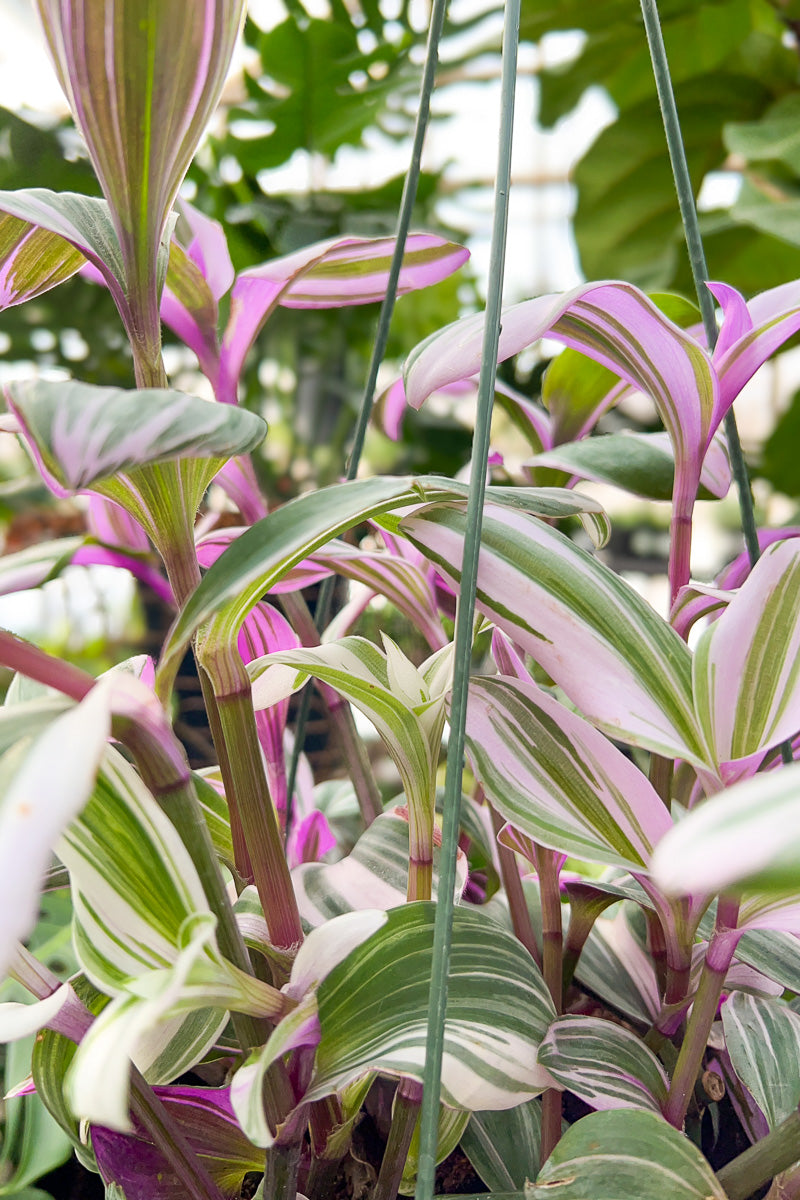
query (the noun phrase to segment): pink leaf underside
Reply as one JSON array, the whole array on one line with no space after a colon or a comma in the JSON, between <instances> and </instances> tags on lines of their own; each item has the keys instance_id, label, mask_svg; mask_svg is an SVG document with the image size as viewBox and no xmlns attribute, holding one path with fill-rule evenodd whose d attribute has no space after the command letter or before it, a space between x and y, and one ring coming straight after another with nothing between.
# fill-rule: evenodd
<instances>
[{"instance_id":1,"label":"pink leaf underside","mask_svg":"<svg viewBox=\"0 0 800 1200\"><path fill-rule=\"evenodd\" d=\"M528 398L498 379L495 383L495 394L503 395L513 402L524 419L528 422L545 451L553 446L552 419L547 412ZM394 441L399 440L404 415L408 404L403 379L399 378L378 398L384 432ZM436 395L452 400L463 400L465 404L477 404L478 382L476 376L469 379L458 380L439 389ZM467 410L470 418L473 412L471 408Z\"/></svg>"},{"instance_id":2,"label":"pink leaf underside","mask_svg":"<svg viewBox=\"0 0 800 1200\"><path fill-rule=\"evenodd\" d=\"M714 363L720 382L720 407L723 414L763 363L767 361L800 327L800 281L794 281L761 294L748 303L747 310L753 327L747 330L745 317L738 315L736 319L736 330L740 336L725 339L723 350L715 352ZM739 309L739 301L732 302L728 293L733 289L724 289L726 303ZM712 289L717 296L717 284Z\"/></svg>"},{"instance_id":3,"label":"pink leaf underside","mask_svg":"<svg viewBox=\"0 0 800 1200\"><path fill-rule=\"evenodd\" d=\"M264 602L259 602L246 617L239 635L238 644L243 661L247 663L266 654L301 647L301 642L289 623L276 608ZM269 764L283 763L283 739L290 702L289 697L255 713L259 739Z\"/></svg>"},{"instance_id":4,"label":"pink leaf underside","mask_svg":"<svg viewBox=\"0 0 800 1200\"><path fill-rule=\"evenodd\" d=\"M220 364L220 398L234 402L236 385L246 356L260 328L275 305L306 308L358 305L382 299L385 291L394 239L341 238L314 245L241 273L233 286L230 317L222 342ZM401 295L445 278L466 261L469 251L453 245L452 252L429 261L405 265L401 270L397 294ZM406 255L420 255L449 245L444 239L429 234L409 234L406 244ZM354 263L349 275L342 263ZM376 260L372 268L368 267L370 260Z\"/></svg>"},{"instance_id":5,"label":"pink leaf underside","mask_svg":"<svg viewBox=\"0 0 800 1200\"><path fill-rule=\"evenodd\" d=\"M90 532L106 545L148 554L150 546L147 536L139 523L116 502L97 495L91 495L89 499L87 523Z\"/></svg>"},{"instance_id":6,"label":"pink leaf underside","mask_svg":"<svg viewBox=\"0 0 800 1200\"><path fill-rule=\"evenodd\" d=\"M293 827L287 841L287 859L291 870L305 863L318 862L336 846L336 839L331 829L325 814L318 810L314 810Z\"/></svg>"},{"instance_id":7,"label":"pink leaf underside","mask_svg":"<svg viewBox=\"0 0 800 1200\"><path fill-rule=\"evenodd\" d=\"M235 275L223 227L219 222L207 216L188 202L181 200L178 205L181 221L186 223L191 233L191 238L186 246L188 255L198 268L208 284L212 295L217 301L228 292L233 284Z\"/></svg>"},{"instance_id":8,"label":"pink leaf underside","mask_svg":"<svg viewBox=\"0 0 800 1200\"><path fill-rule=\"evenodd\" d=\"M653 397L671 437L677 458L698 462L721 418L717 381L707 357L688 334L668 320L644 294L630 284L613 282L582 285L563 295L539 297L511 307L503 313L498 356L500 362L547 335L561 341L606 366L631 385ZM460 321L428 339L409 359L405 376L407 396L411 405L418 409L427 397L446 384L474 375L479 371L483 337L484 313Z\"/></svg>"},{"instance_id":9,"label":"pink leaf underside","mask_svg":"<svg viewBox=\"0 0 800 1200\"><path fill-rule=\"evenodd\" d=\"M749 554L746 549L725 568L720 573L716 581L719 588L728 590L740 587L749 574L751 569ZM762 554L768 546L785 539L800 537L800 526L788 526L783 528L773 529L758 529L758 540L759 548Z\"/></svg>"}]
</instances>

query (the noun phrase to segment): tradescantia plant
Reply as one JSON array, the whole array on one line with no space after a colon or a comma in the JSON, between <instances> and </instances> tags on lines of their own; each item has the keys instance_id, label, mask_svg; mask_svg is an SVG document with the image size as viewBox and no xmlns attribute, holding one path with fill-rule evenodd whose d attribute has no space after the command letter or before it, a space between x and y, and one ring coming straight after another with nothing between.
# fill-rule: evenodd
<instances>
[{"instance_id":1,"label":"tradescantia plant","mask_svg":"<svg viewBox=\"0 0 800 1200\"><path fill-rule=\"evenodd\" d=\"M80 270L110 289L131 345L137 385L129 390L37 379L8 383L3 430L20 438L55 496L87 495L92 533L6 557L0 565L3 591L40 585L66 561L116 563L156 589L175 614L157 659L130 659L97 678L1 630L0 663L15 673L0 712L0 1039L33 1052L9 1103L36 1102L111 1198L219 1200L252 1193L279 1200L365 1194L363 1125L372 1120L380 1149L365 1187L377 1200L432 1195L433 1165L459 1147L488 1192L540 1198L743 1200L774 1179L773 1196L800 1195L800 831L793 747L800 730L800 545L795 532L760 531L761 558L710 585L690 581L692 518L697 495L725 495L737 443L725 415L757 369L800 329L800 282L746 300L726 284L711 285L722 325L701 328L688 305L618 282L588 283L499 312L500 262L488 311L438 331L412 353L390 403L419 406L442 388L483 405L470 483L440 477L351 477L270 511L248 455L265 437L265 421L237 404L237 380L257 332L274 310L364 303L434 283L463 263L467 252L429 233L374 240L340 237L234 276L221 227L175 197L220 92L242 17L243 1L144 5L128 0L37 0L44 33L106 199L33 191L0 194L4 304L20 304ZM661 615L598 556L611 530L601 504L571 485L583 476L672 500L669 616ZM546 336L566 344L543 389L549 409L497 387L531 449L526 475L510 485L484 484L494 365ZM316 678L351 776L334 787L289 769L288 697ZM194 773L171 725L174 678L191 646L219 764ZM54 972L37 930L42 893L68 886L73 973ZM159 349L162 319L194 350L215 401L170 389ZM665 431L651 437L589 436L601 415L633 391L649 397ZM388 635L375 645L355 624L374 596L412 622L431 652L423 661ZM399 795L381 796L350 705L373 724L399 779ZM314 624L301 589L337 574L355 585L348 604ZM212 481L226 492L242 523L210 530L196 518ZM717 1169L717 1149L732 1126L753 1145ZM37 1173L14 1163L0 1195L19 1193ZM513 84L513 5L503 76ZM450 760L443 800L439 764L446 731ZM565 486L530 485L557 467ZM219 301L230 290L230 315L219 329Z\"/></svg>"}]
</instances>

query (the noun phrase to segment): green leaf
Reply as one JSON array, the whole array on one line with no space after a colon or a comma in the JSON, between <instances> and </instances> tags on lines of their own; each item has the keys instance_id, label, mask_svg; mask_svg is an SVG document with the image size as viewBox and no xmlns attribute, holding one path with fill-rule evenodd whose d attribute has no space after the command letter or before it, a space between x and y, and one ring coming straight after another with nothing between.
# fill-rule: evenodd
<instances>
[{"instance_id":1,"label":"green leaf","mask_svg":"<svg viewBox=\"0 0 800 1200\"><path fill-rule=\"evenodd\" d=\"M787 409L779 419L773 431L764 444L762 461L759 474L764 477L778 490L789 496L800 496L800 470L798 470L797 457L793 451L800 438L800 392L795 392Z\"/></svg>"},{"instance_id":2,"label":"green leaf","mask_svg":"<svg viewBox=\"0 0 800 1200\"><path fill-rule=\"evenodd\" d=\"M535 1099L508 1110L473 1113L461 1140L461 1147L479 1176L493 1193L515 1188L522 1189L538 1172L540 1164L541 1130L541 1101Z\"/></svg>"},{"instance_id":3,"label":"green leaf","mask_svg":"<svg viewBox=\"0 0 800 1200\"><path fill-rule=\"evenodd\" d=\"M734 991L721 1009L727 1049L736 1072L766 1116L770 1129L774 1129L796 1110L800 1101L800 1016L784 1002Z\"/></svg>"},{"instance_id":4,"label":"green leaf","mask_svg":"<svg viewBox=\"0 0 800 1200\"><path fill-rule=\"evenodd\" d=\"M23 302L45 292L75 274L85 262L83 255L73 246L48 230L31 224L7 213L0 214L0 310Z\"/></svg>"},{"instance_id":5,"label":"green leaf","mask_svg":"<svg viewBox=\"0 0 800 1200\"><path fill-rule=\"evenodd\" d=\"M750 162L780 161L795 175L800 175L800 133L797 126L800 121L800 95L790 94L784 96L762 114L758 121L726 125L723 132L725 144L728 151Z\"/></svg>"},{"instance_id":6,"label":"green leaf","mask_svg":"<svg viewBox=\"0 0 800 1200\"><path fill-rule=\"evenodd\" d=\"M554 1015L550 998L537 967L517 940L474 911L457 907L454 914L441 1097L445 1104L466 1109L507 1108L537 1095L546 1084L546 1076L536 1065L536 1051ZM370 1069L421 1079L424 1060L435 905L421 901L388 912L385 923L321 981L317 995L321 1033L308 1099L326 1096Z\"/></svg>"},{"instance_id":7,"label":"green leaf","mask_svg":"<svg viewBox=\"0 0 800 1200\"><path fill-rule=\"evenodd\" d=\"M562 1016L552 1024L540 1048L539 1061L550 1073L561 1088L572 1092L596 1110L625 1108L642 1109L659 1113L667 1095L668 1079L659 1061L639 1037L625 1028L608 1021L586 1016Z\"/></svg>"},{"instance_id":8,"label":"green leaf","mask_svg":"<svg viewBox=\"0 0 800 1200\"><path fill-rule=\"evenodd\" d=\"M661 1009L660 991L651 956L633 926L632 917L635 911L632 905L623 904L622 909L614 918L596 920L578 962L575 976L583 986L596 995L613 1010L647 1028L654 1022Z\"/></svg>"},{"instance_id":9,"label":"green leaf","mask_svg":"<svg viewBox=\"0 0 800 1200\"><path fill-rule=\"evenodd\" d=\"M698 1148L663 1119L649 1112L616 1110L591 1114L574 1124L558 1144L533 1185L526 1188L526 1200L544 1200L555 1195L561 1200L668 1200L726 1200L725 1194Z\"/></svg>"},{"instance_id":10,"label":"green leaf","mask_svg":"<svg viewBox=\"0 0 800 1200\"><path fill-rule=\"evenodd\" d=\"M457 1147L470 1117L470 1113L440 1105L436 1157L437 1165L445 1160ZM419 1118L414 1129L401 1180L398 1190L398 1195L414 1195L419 1165L420 1125Z\"/></svg>"},{"instance_id":11,"label":"green leaf","mask_svg":"<svg viewBox=\"0 0 800 1200\"><path fill-rule=\"evenodd\" d=\"M477 588L477 607L537 660L589 720L611 736L701 764L710 760L691 702L691 655L679 636L624 581L553 528L526 515L485 506ZM466 523L462 509L437 503L403 520L401 530L452 583L459 585Z\"/></svg>"},{"instance_id":12,"label":"green leaf","mask_svg":"<svg viewBox=\"0 0 800 1200\"><path fill-rule=\"evenodd\" d=\"M619 434L602 435L563 445L534 457L529 463L536 466L551 466L591 480L610 483L647 498L659 500L672 500L674 478L674 458L667 435L661 433L645 434L627 431ZM730 471L725 471L722 478L712 484L707 475L705 487L700 487L698 499L711 499L726 494L730 484Z\"/></svg>"}]
</instances>

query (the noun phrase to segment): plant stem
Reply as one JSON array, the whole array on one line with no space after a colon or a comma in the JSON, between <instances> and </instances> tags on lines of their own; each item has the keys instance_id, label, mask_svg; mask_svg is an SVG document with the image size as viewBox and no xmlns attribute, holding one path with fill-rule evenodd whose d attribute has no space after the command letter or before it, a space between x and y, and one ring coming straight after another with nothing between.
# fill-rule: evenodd
<instances>
[{"instance_id":1,"label":"plant stem","mask_svg":"<svg viewBox=\"0 0 800 1200\"><path fill-rule=\"evenodd\" d=\"M523 944L539 967L542 967L542 955L536 940L514 852L496 840L505 822L493 807L489 807L503 883L507 898L514 932L519 941Z\"/></svg>"},{"instance_id":2,"label":"plant stem","mask_svg":"<svg viewBox=\"0 0 800 1200\"><path fill-rule=\"evenodd\" d=\"M563 946L562 917L558 873L553 852L537 845L535 849L535 864L539 880L542 916L542 973L549 991L557 1014L562 1013ZM544 1093L542 1100L541 1161L547 1160L561 1137L562 1107L562 1092L550 1087Z\"/></svg>"},{"instance_id":3,"label":"plant stem","mask_svg":"<svg viewBox=\"0 0 800 1200\"><path fill-rule=\"evenodd\" d=\"M747 1200L762 1185L797 1162L800 1144L800 1112L795 1111L778 1127L723 1167L716 1175L729 1200Z\"/></svg>"},{"instance_id":4,"label":"plant stem","mask_svg":"<svg viewBox=\"0 0 800 1200\"><path fill-rule=\"evenodd\" d=\"M710 1031L717 1012L725 977L730 966L739 938L737 928L739 901L722 895L718 903L716 926L708 947L699 985L673 1075L664 1111L665 1118L678 1129L682 1129L684 1120L706 1048Z\"/></svg>"},{"instance_id":5,"label":"plant stem","mask_svg":"<svg viewBox=\"0 0 800 1200\"><path fill-rule=\"evenodd\" d=\"M422 1110L420 1120L420 1149L416 1200L431 1200L434 1188L439 1109L459 829L465 743L465 727L485 483L497 365L506 243L520 14L520 0L506 0L502 52L501 114L487 303L478 390L478 405L472 452L472 468L467 510L467 528L456 622L454 669L445 787L439 891L435 917ZM444 19L444 5L436 5L431 21Z\"/></svg>"},{"instance_id":6,"label":"plant stem","mask_svg":"<svg viewBox=\"0 0 800 1200\"><path fill-rule=\"evenodd\" d=\"M298 1141L286 1146L276 1144L267 1152L265 1175L263 1185L263 1196L269 1200L295 1200L297 1192L297 1183L302 1147Z\"/></svg>"},{"instance_id":7,"label":"plant stem","mask_svg":"<svg viewBox=\"0 0 800 1200\"><path fill-rule=\"evenodd\" d=\"M371 1200L396 1200L398 1191L422 1101L422 1086L418 1081L402 1078L398 1086L394 1098L391 1127L385 1148L378 1179Z\"/></svg>"},{"instance_id":8,"label":"plant stem","mask_svg":"<svg viewBox=\"0 0 800 1200\"><path fill-rule=\"evenodd\" d=\"M214 657L214 696L212 701L219 723L218 729L226 752L219 756L228 805L237 812L248 851L254 879L273 946L291 953L303 941L303 932L293 887L285 855L278 816L268 791L247 676L237 650L233 648L226 657L225 670L219 655ZM229 680L232 675L239 676L239 689L220 694L218 690L220 674ZM203 662L204 670L210 670L211 662Z\"/></svg>"},{"instance_id":9,"label":"plant stem","mask_svg":"<svg viewBox=\"0 0 800 1200\"><path fill-rule=\"evenodd\" d=\"M133 1114L139 1120L154 1143L167 1160L190 1200L223 1200L221 1192L192 1148L178 1125L171 1118L164 1106L146 1082L136 1067L131 1064L131 1105Z\"/></svg>"}]
</instances>

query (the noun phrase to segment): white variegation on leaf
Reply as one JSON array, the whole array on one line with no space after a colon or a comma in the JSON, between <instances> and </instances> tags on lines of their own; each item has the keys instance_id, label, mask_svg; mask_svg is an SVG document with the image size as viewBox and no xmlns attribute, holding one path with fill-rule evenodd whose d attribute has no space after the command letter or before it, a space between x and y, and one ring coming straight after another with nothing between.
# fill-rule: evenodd
<instances>
[{"instance_id":1,"label":"white variegation on leaf","mask_svg":"<svg viewBox=\"0 0 800 1200\"><path fill-rule=\"evenodd\" d=\"M363 712L377 729L400 774L408 804L409 820L409 850L412 863L420 863L428 870L432 864L436 775L445 717L445 696L450 684L451 644L436 652L417 669L392 641L384 636L384 653L363 638L348 637L319 647L278 652L254 660L247 667L253 683L253 704L257 710L271 705L302 686L311 675L337 691ZM414 878L409 872L409 889L418 899Z\"/></svg>"},{"instance_id":2,"label":"white variegation on leaf","mask_svg":"<svg viewBox=\"0 0 800 1200\"><path fill-rule=\"evenodd\" d=\"M737 1075L747 1088L766 1117L772 1130L798 1109L800 1102L800 1015L781 1000L750 995L740 991L733 991L721 1009L727 1049Z\"/></svg>"},{"instance_id":3,"label":"white variegation on leaf","mask_svg":"<svg viewBox=\"0 0 800 1200\"><path fill-rule=\"evenodd\" d=\"M659 1113L666 1098L669 1080L659 1061L639 1037L627 1029L608 1021L586 1016L561 1016L552 1024L540 1048L539 1061L551 1074L560 1087L573 1093L596 1110L623 1108L645 1109Z\"/></svg>"},{"instance_id":4,"label":"white variegation on leaf","mask_svg":"<svg viewBox=\"0 0 800 1200\"><path fill-rule=\"evenodd\" d=\"M0 911L4 913L0 938L0 977L4 976L14 953L16 942L28 936L36 921L41 883L55 843L89 799L110 732L111 702L109 686L101 684L93 688L79 705L54 719L26 749L20 744L6 753L14 759L4 759L3 794L0 803ZM19 736L30 735L31 727L25 727L26 705L4 711L5 724L17 728L16 716L23 721ZM44 700L45 715L53 709Z\"/></svg>"},{"instance_id":5,"label":"white variegation on leaf","mask_svg":"<svg viewBox=\"0 0 800 1200\"><path fill-rule=\"evenodd\" d=\"M668 812L647 778L601 733L535 685L506 675L473 679L470 686L466 728L467 745L474 770L492 804L504 818L540 844L584 860L646 872L655 845L673 826Z\"/></svg>"},{"instance_id":6,"label":"white variegation on leaf","mask_svg":"<svg viewBox=\"0 0 800 1200\"><path fill-rule=\"evenodd\" d=\"M693 672L696 709L718 764L724 764L760 753L793 736L800 727L800 609L796 601L800 584L800 546L794 538L768 547L741 588L717 619L703 632L695 651Z\"/></svg>"},{"instance_id":7,"label":"white variegation on leaf","mask_svg":"<svg viewBox=\"0 0 800 1200\"><path fill-rule=\"evenodd\" d=\"M678 635L628 584L556 530L527 514L490 505L485 506L477 586L477 607L507 633L545 669L591 722L613 737L703 766L711 757L694 712L691 685L691 654ZM459 586L466 534L466 513L460 506L435 503L402 520L401 529L455 587Z\"/></svg>"},{"instance_id":8,"label":"white variegation on leaf","mask_svg":"<svg viewBox=\"0 0 800 1200\"><path fill-rule=\"evenodd\" d=\"M29 380L7 385L6 394L11 409L19 418L28 444L49 486L59 495L68 495L115 475L163 461L187 458L213 459L213 475L225 459L250 450L262 440L267 426L254 414L210 403L181 392L158 389L128 390L95 386L77 382L58 383L42 380Z\"/></svg>"}]
</instances>

